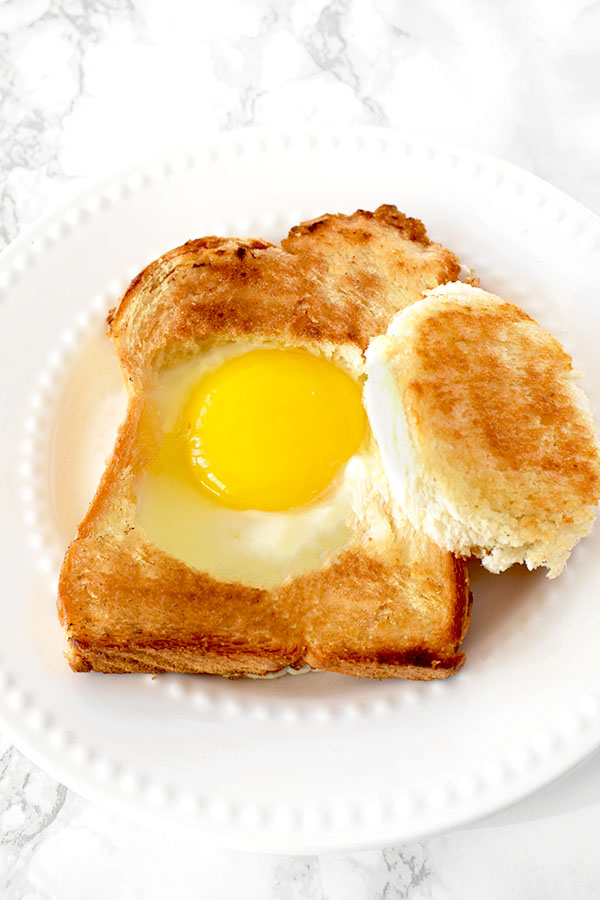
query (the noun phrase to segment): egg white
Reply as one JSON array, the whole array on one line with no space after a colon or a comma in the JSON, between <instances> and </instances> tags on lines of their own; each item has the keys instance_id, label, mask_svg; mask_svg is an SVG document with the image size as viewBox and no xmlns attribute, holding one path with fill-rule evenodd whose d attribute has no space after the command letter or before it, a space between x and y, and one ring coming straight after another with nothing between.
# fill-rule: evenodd
<instances>
[{"instance_id":1,"label":"egg white","mask_svg":"<svg viewBox=\"0 0 600 900\"><path fill-rule=\"evenodd\" d=\"M223 506L169 472L146 471L138 488L136 521L151 542L170 555L218 580L235 582L266 589L281 583L285 578L297 576L315 570L347 545L350 535L353 510L374 453L373 442L369 432L360 448L342 468L326 491L310 503L283 511L237 510ZM256 342L236 342L213 346L188 361L178 365L162 374L153 397L165 434L176 428L180 411L193 388L201 378L233 357L267 345Z\"/></svg>"}]
</instances>

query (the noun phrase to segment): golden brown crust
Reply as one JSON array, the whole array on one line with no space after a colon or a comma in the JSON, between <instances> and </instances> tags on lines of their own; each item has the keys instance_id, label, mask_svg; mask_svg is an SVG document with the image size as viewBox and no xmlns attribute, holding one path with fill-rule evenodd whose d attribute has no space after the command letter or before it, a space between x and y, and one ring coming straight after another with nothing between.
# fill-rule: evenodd
<instances>
[{"instance_id":1,"label":"golden brown crust","mask_svg":"<svg viewBox=\"0 0 600 900\"><path fill-rule=\"evenodd\" d=\"M420 441L432 465L443 457L455 481L460 472L473 491L496 499L498 505L510 504L512 514L543 519L550 510L569 517L584 504L595 504L600 494L600 468L590 416L574 401L571 359L558 342L517 306L489 295L491 299L476 306L460 306L444 300L420 321L417 339L411 343L410 369L410 381L405 387L405 404L417 426Z\"/></svg>"},{"instance_id":2,"label":"golden brown crust","mask_svg":"<svg viewBox=\"0 0 600 900\"><path fill-rule=\"evenodd\" d=\"M84 671L89 666L102 671L117 671L106 666L135 666L120 671L168 671L266 674L293 664L363 676L379 667L376 677L440 678L457 670L464 660L459 648L469 622L470 602L466 565L440 549L407 526L397 543L396 556L384 562L364 551L345 551L338 560L318 571L289 581L272 591L219 582L170 557L135 535L135 528L124 535L119 549L103 533L75 541L69 549L61 575L59 614L70 645L70 663L77 670ZM422 567L410 572L405 561L417 553Z\"/></svg>"},{"instance_id":3,"label":"golden brown crust","mask_svg":"<svg viewBox=\"0 0 600 900\"><path fill-rule=\"evenodd\" d=\"M109 330L122 366L135 383L174 346L197 343L208 337L244 338L248 336L279 339L284 343L356 344L363 351L373 336L384 331L394 313L419 299L426 290L458 277L461 265L453 253L428 240L423 224L386 205L373 213L358 211L351 216L325 216L292 229L280 248L265 241L211 237L190 241L158 258L135 278L116 310L109 316Z\"/></svg>"},{"instance_id":4,"label":"golden brown crust","mask_svg":"<svg viewBox=\"0 0 600 900\"><path fill-rule=\"evenodd\" d=\"M72 670L76 672L96 671L109 674L130 673L157 674L171 672L186 674L211 674L234 678L248 677L250 671L255 678L275 675L288 667L301 668L287 663L287 657L271 656L261 647L254 655L247 650L234 654L230 649L217 646L209 648L202 644L161 647L157 643L145 648L132 643L125 646L85 646L73 640L66 655ZM440 660L438 655L415 652L402 654L390 651L376 654L340 655L334 659L323 658L317 653L311 654L311 667L316 670L333 672L345 675L377 679L398 678L427 681L445 678L458 672L465 663L465 655L459 652L449 659ZM229 665L226 672L223 667L224 657Z\"/></svg>"},{"instance_id":5,"label":"golden brown crust","mask_svg":"<svg viewBox=\"0 0 600 900\"><path fill-rule=\"evenodd\" d=\"M407 523L398 526L392 547L361 546L358 534L353 546L316 572L290 580L271 591L218 581L172 558L147 541L135 520L135 480L156 453L162 437L146 389L159 369L194 352L208 338L276 338L283 346L354 346L363 351L372 336L384 330L394 312L419 299L425 289L456 275L458 263L454 255L428 240L423 225L388 206L371 213L359 211L352 216L326 216L292 230L281 249L265 241L210 238L189 242L156 260L135 278L117 309L109 315L109 330L131 393L128 412L98 491L65 557L59 585L59 615L69 643L68 659L75 670L209 672L233 676L274 672L290 664L371 677L440 678L458 670L464 661L459 649L468 621L470 604L466 566L416 533Z\"/></svg>"},{"instance_id":6,"label":"golden brown crust","mask_svg":"<svg viewBox=\"0 0 600 900\"><path fill-rule=\"evenodd\" d=\"M530 568L545 566L551 578L559 575L574 545L591 530L600 493L600 451L588 403L574 377L571 359L558 342L517 306L490 293L459 283L439 287L394 320L387 335L374 342L369 350L370 384L382 377L389 378L396 411L394 431L386 432L387 410L383 411L378 439L393 478L398 471L398 500L411 522L449 550L462 555L476 555L494 573L522 561ZM377 398L368 386L366 393L373 405Z\"/></svg>"}]
</instances>

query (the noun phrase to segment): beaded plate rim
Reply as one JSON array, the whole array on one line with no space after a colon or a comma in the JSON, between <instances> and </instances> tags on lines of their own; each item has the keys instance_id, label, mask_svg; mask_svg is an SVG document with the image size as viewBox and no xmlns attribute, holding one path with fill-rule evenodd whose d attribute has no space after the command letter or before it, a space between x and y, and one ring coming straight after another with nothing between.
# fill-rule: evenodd
<instances>
[{"instance_id":1,"label":"beaded plate rim","mask_svg":"<svg viewBox=\"0 0 600 900\"><path fill-rule=\"evenodd\" d=\"M217 843L253 849L272 849L269 836L257 842L251 836L257 829L268 835L278 832L277 846L293 850L311 848L311 831L320 831L319 848L334 849L371 845L365 834L370 830L394 840L428 832L418 825L419 815L436 814L437 830L474 819L522 797L564 771L565 765L552 766L547 763L579 742L568 764L576 763L600 743L600 687L579 699L569 716L512 759L491 759L459 785L443 780L430 791L352 798L336 807L311 803L296 809L285 804L237 805L209 795L188 795L140 768L133 770L67 731L19 687L15 674L5 670L0 660L0 709L4 710L4 725L13 739L33 761L83 794L101 802L107 782L118 785L111 806L131 816L133 799L144 810L143 819L162 823L169 809L176 813L174 824L212 834ZM419 153L425 161L442 163L448 169L468 165L471 175L493 188L501 187L538 210L543 207L553 224L592 252L600 247L600 221L589 210L535 176L505 162L463 148L382 129L319 130L253 129L216 135L197 148L177 150L128 169L89 189L25 231L0 255L0 303L20 277L71 230L85 225L97 213L117 206L122 199L200 164L236 159L251 151L278 154L293 148L315 153L321 147L341 151L350 144L354 151L395 155L400 159ZM47 433L54 409L82 339L98 327L110 304L142 266L132 266L124 278L107 286L105 295L96 295L49 353L39 372L22 425L20 481L23 518L42 574L54 580L60 560L44 519L44 493L36 474L33 434ZM289 713L264 704L231 702L219 711L225 717L248 715L256 721L274 719L290 726L307 715L322 723L335 719L346 721L390 715L398 706L385 697L368 703L321 704L289 722ZM164 690L172 700L199 709L211 704L210 691L193 689L181 678L156 682L151 676L142 676L151 689ZM401 704L417 702L425 686L415 682L413 690L404 692ZM69 762L71 775L48 758L44 744ZM493 800L499 786L512 785L507 801ZM413 834L406 833L402 824L410 815L416 818ZM426 689L444 692L447 682L439 682ZM546 772L533 781L530 774L546 767ZM275 214L265 213L265 222L273 222Z\"/></svg>"}]
</instances>

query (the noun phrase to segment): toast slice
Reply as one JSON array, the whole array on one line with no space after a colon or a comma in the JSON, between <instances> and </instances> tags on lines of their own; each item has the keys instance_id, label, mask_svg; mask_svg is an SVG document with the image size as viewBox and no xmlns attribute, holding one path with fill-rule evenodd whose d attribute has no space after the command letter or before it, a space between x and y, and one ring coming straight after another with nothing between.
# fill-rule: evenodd
<instances>
[{"instance_id":1,"label":"toast slice","mask_svg":"<svg viewBox=\"0 0 600 900\"><path fill-rule=\"evenodd\" d=\"M468 624L470 600L466 565L414 529L394 507L376 451L356 467L346 541L316 566L266 587L234 579L222 579L188 564L150 541L137 516L140 488L160 453L165 431L157 410L156 392L166 374L212 347L251 340L270 346L303 349L339 362L359 380L364 378L364 353L371 339L384 331L395 312L420 299L425 290L458 277L460 263L451 252L428 240L422 224L385 205L373 213L360 211L351 216L325 216L292 230L281 248L265 241L210 238L192 241L162 256L137 276L108 320L108 333L113 341L128 389L128 410L97 492L66 554L59 581L58 613L67 639L66 657L74 671L211 673L229 676L260 676L302 666L366 677L442 678L457 671L465 659L459 648Z\"/></svg>"},{"instance_id":2,"label":"toast slice","mask_svg":"<svg viewBox=\"0 0 600 900\"><path fill-rule=\"evenodd\" d=\"M550 578L559 575L574 545L591 530L600 493L600 452L588 402L577 382L571 359L558 342L516 305L480 289L456 282L428 292L424 299L395 316L387 334L373 341L367 353L369 373L365 390L366 403L397 501L412 523L443 547L463 556L476 555L491 572L498 573L515 563L525 563L529 568L546 567ZM382 407L379 400L383 394L394 399Z\"/></svg>"}]
</instances>

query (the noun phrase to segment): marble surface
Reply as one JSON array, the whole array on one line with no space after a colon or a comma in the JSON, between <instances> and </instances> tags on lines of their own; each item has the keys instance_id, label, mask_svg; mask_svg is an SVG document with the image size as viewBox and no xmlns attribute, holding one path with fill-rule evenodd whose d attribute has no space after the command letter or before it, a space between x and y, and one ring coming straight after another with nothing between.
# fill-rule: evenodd
<instances>
[{"instance_id":1,"label":"marble surface","mask_svg":"<svg viewBox=\"0 0 600 900\"><path fill-rule=\"evenodd\" d=\"M506 0L409 1L401 0L221 0L215 4L154 0L0 0L0 247L10 242L27 224L78 192L86 183L161 150L193 142L216 130L286 123L368 124L404 128L457 141L520 164L560 187L600 214L600 55L600 4L589 0ZM102 810L51 780L0 737L0 895L8 900L65 900L85 898L231 897L243 889L245 898L328 900L362 898L457 900L515 898L595 898L599 893L600 758L592 759L558 785L483 824L405 845L375 851L306 857L274 857L206 850L195 841L143 829Z\"/></svg>"}]
</instances>

